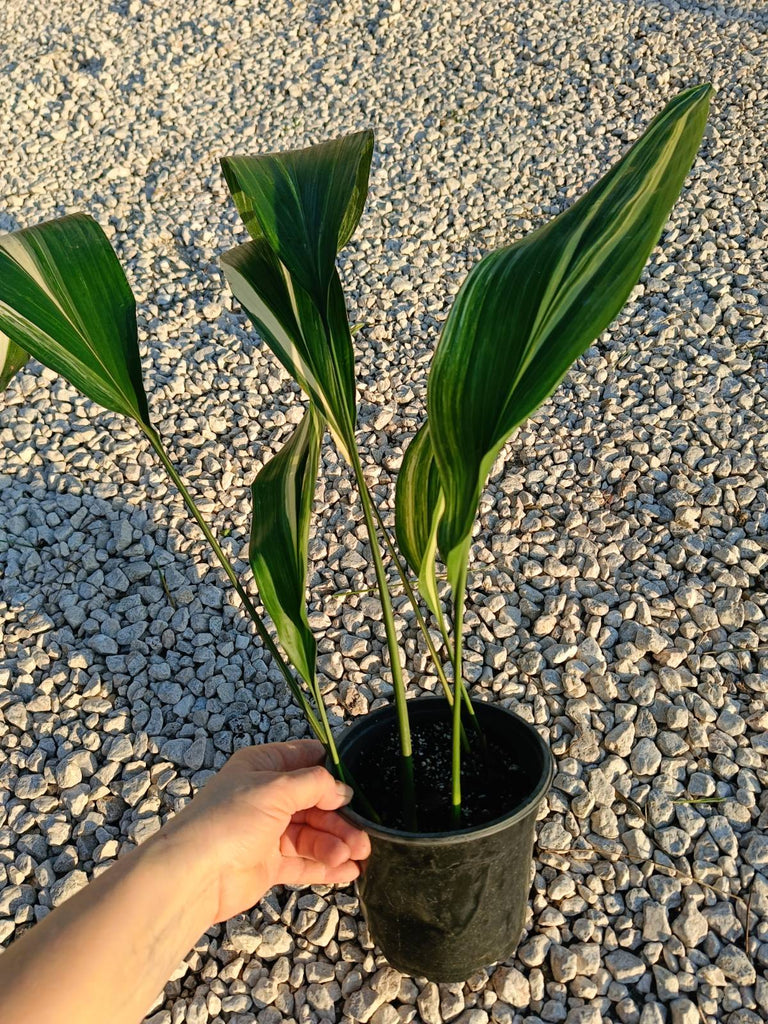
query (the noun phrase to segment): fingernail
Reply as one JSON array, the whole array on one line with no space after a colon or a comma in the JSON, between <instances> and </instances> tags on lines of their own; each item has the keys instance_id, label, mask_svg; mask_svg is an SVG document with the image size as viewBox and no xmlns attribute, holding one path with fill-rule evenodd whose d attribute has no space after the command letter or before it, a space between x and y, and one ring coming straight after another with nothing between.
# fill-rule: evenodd
<instances>
[{"instance_id":1,"label":"fingernail","mask_svg":"<svg viewBox=\"0 0 768 1024\"><path fill-rule=\"evenodd\" d=\"M335 781L335 786L338 794L344 798L347 803L353 798L354 793L351 787L340 781Z\"/></svg>"}]
</instances>

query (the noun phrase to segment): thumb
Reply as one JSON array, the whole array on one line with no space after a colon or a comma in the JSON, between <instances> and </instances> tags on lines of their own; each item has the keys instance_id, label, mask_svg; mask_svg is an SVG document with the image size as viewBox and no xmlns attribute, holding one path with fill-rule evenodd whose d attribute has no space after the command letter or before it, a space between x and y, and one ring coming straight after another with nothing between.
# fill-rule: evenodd
<instances>
[{"instance_id":1,"label":"thumb","mask_svg":"<svg viewBox=\"0 0 768 1024\"><path fill-rule=\"evenodd\" d=\"M316 807L323 810L334 810L347 804L353 798L353 789L336 779L322 766L316 765L284 773L280 781L286 808L291 813Z\"/></svg>"}]
</instances>

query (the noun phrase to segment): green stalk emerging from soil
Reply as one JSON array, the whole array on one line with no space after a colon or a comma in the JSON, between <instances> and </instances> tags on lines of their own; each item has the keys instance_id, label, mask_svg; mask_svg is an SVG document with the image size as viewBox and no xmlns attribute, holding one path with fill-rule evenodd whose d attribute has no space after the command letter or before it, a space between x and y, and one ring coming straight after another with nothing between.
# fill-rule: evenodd
<instances>
[{"instance_id":1,"label":"green stalk emerging from soil","mask_svg":"<svg viewBox=\"0 0 768 1024\"><path fill-rule=\"evenodd\" d=\"M401 775L404 797L404 808L409 827L417 828L414 775L410 727L406 702L405 686L400 661L400 650L395 629L394 615L374 519L374 506L367 487L359 454L355 445L349 444L353 467L361 499L373 559L385 626L392 677L401 748Z\"/></svg>"},{"instance_id":2,"label":"green stalk emerging from soil","mask_svg":"<svg viewBox=\"0 0 768 1024\"><path fill-rule=\"evenodd\" d=\"M453 654L454 688L452 749L452 821L457 827L461 821L461 701L459 695L459 688L463 686L462 678L463 668L462 662L463 648L463 623L465 603L467 571L465 566L458 582L454 596L454 650Z\"/></svg>"},{"instance_id":3,"label":"green stalk emerging from soil","mask_svg":"<svg viewBox=\"0 0 768 1024\"><path fill-rule=\"evenodd\" d=\"M453 706L453 694L444 670L437 650L433 642L413 587L408 577L407 572L391 539L378 509L371 497L371 503L378 523L390 555L396 567L404 589L408 597L429 651L440 682L449 705ZM467 689L463 684L461 690L465 705L470 715L478 735L483 736ZM461 730L461 739L465 752L469 752L470 748L463 724ZM440 626L447 649L451 651L451 645L444 629L444 625L441 620Z\"/></svg>"}]
</instances>

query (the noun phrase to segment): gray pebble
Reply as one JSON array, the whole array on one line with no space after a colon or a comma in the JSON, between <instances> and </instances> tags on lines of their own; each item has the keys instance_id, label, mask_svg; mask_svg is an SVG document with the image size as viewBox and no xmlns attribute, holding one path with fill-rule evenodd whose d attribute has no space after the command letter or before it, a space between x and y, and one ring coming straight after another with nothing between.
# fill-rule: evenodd
<instances>
[{"instance_id":1,"label":"gray pebble","mask_svg":"<svg viewBox=\"0 0 768 1024\"><path fill-rule=\"evenodd\" d=\"M293 939L285 927L278 925L269 925L262 930L260 943L258 948L260 959L271 960L290 953L294 945Z\"/></svg>"},{"instance_id":2,"label":"gray pebble","mask_svg":"<svg viewBox=\"0 0 768 1024\"><path fill-rule=\"evenodd\" d=\"M625 950L617 950L604 957L606 966L615 980L619 982L632 983L638 981L646 971L646 966L641 959Z\"/></svg>"},{"instance_id":3,"label":"gray pebble","mask_svg":"<svg viewBox=\"0 0 768 1024\"><path fill-rule=\"evenodd\" d=\"M87 884L88 878L84 871L76 869L70 872L64 877L55 882L51 887L50 894L51 903L55 907L59 906L81 889Z\"/></svg>"},{"instance_id":4,"label":"gray pebble","mask_svg":"<svg viewBox=\"0 0 768 1024\"><path fill-rule=\"evenodd\" d=\"M90 647L97 653L101 655L110 655L117 654L118 650L118 646L115 639L103 634L97 634L90 638L89 643Z\"/></svg>"},{"instance_id":5,"label":"gray pebble","mask_svg":"<svg viewBox=\"0 0 768 1024\"><path fill-rule=\"evenodd\" d=\"M742 949L731 944L724 947L717 958L716 965L720 968L727 979L739 985L753 985L756 978L756 971L754 966Z\"/></svg>"}]
</instances>

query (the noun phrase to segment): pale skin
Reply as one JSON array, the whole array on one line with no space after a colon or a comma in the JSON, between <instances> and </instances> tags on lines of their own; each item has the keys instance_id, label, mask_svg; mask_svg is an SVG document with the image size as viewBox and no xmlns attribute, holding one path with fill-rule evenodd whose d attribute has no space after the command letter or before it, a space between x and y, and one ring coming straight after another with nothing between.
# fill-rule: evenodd
<instances>
[{"instance_id":1,"label":"pale skin","mask_svg":"<svg viewBox=\"0 0 768 1024\"><path fill-rule=\"evenodd\" d=\"M320 764L325 752L317 741L304 740L246 748L237 752L180 814L24 935L0 956L0 1020L5 1024L61 1024L67 1020L81 1024L139 1024L175 968L208 927L249 909L273 885L347 884L356 878L371 849L367 835L343 821L335 811L351 800L352 790L335 780Z\"/></svg>"}]
</instances>

